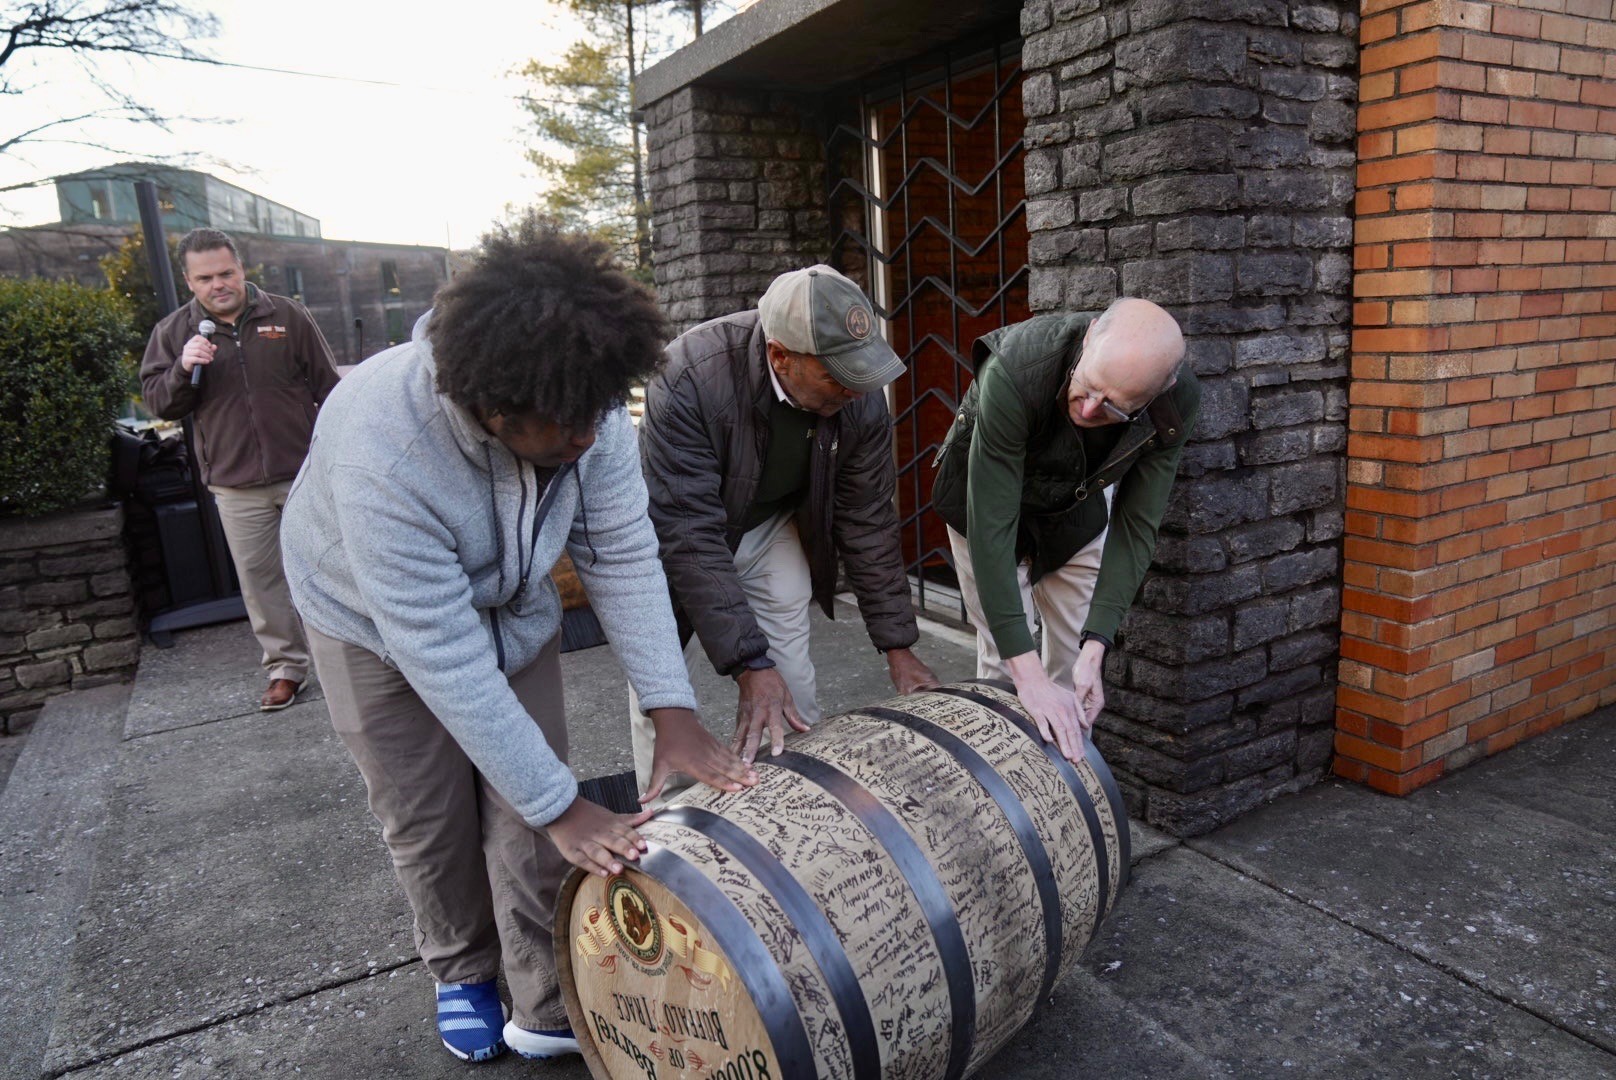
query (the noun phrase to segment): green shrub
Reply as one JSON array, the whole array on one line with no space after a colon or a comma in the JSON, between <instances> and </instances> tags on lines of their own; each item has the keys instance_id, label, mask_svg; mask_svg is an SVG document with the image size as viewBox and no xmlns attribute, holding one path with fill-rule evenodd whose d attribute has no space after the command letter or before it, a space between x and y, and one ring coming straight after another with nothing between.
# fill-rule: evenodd
<instances>
[{"instance_id":1,"label":"green shrub","mask_svg":"<svg viewBox=\"0 0 1616 1080\"><path fill-rule=\"evenodd\" d=\"M109 465L109 424L125 398L131 369L131 350L141 344L126 303L115 294L71 283L28 279L0 279L0 514L39 514L74 504L89 495L104 481Z\"/></svg>"}]
</instances>

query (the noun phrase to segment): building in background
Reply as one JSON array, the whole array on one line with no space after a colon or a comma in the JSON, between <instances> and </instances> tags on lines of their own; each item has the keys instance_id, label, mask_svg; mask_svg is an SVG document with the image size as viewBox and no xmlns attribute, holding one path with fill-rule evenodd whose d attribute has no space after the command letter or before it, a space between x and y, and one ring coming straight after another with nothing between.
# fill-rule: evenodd
<instances>
[{"instance_id":1,"label":"building in background","mask_svg":"<svg viewBox=\"0 0 1616 1080\"><path fill-rule=\"evenodd\" d=\"M75 225L102 223L139 224L133 182L147 178L157 185L159 205L168 230L182 232L204 225L230 232L317 239L321 236L319 220L205 173L158 164L121 163L97 169L60 176L55 179L61 223Z\"/></svg>"},{"instance_id":2,"label":"building in background","mask_svg":"<svg viewBox=\"0 0 1616 1080\"><path fill-rule=\"evenodd\" d=\"M148 178L156 183L166 232L175 236L204 225L224 230L234 236L244 263L258 270L264 288L304 302L326 336L339 363L349 365L407 338L415 319L426 311L437 288L447 280L450 255L445 248L326 239L318 219L202 172L154 164L122 163L95 170L61 176L55 180L60 218L56 223L0 232L0 275L70 279L95 288L107 284L98 262L141 230L133 182ZM175 282L185 299L184 283Z\"/></svg>"}]
</instances>

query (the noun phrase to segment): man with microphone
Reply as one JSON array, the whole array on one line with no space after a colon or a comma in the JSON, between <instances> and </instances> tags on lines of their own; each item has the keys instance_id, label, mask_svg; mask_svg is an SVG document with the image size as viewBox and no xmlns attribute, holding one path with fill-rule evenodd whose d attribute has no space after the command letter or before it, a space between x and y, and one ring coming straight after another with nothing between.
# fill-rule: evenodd
<instances>
[{"instance_id":1,"label":"man with microphone","mask_svg":"<svg viewBox=\"0 0 1616 1080\"><path fill-rule=\"evenodd\" d=\"M248 281L233 239L222 231L199 227L182 238L177 251L193 299L160 322L153 330L140 370L144 406L156 416L173 421L191 415L202 478L214 495L269 684L258 702L262 711L277 711L291 705L306 679L310 661L307 641L287 588L280 553L281 517L289 488L308 451L316 413L338 380L331 350L308 311L293 299L264 292Z\"/></svg>"}]
</instances>

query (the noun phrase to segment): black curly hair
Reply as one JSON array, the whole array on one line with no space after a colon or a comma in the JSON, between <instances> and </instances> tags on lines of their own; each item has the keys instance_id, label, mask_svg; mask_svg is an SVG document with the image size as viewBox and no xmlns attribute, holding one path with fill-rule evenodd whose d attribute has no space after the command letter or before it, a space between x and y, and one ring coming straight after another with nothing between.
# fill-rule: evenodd
<instances>
[{"instance_id":1,"label":"black curly hair","mask_svg":"<svg viewBox=\"0 0 1616 1080\"><path fill-rule=\"evenodd\" d=\"M606 245L590 237L564 231L542 217L531 213L510 226L500 225L481 239L479 258L436 293L428 331L437 367L436 388L462 407L518 418L533 417L571 427L591 425L626 400L632 386L642 383L661 365L667 324L651 294L614 264Z\"/></svg>"}]
</instances>

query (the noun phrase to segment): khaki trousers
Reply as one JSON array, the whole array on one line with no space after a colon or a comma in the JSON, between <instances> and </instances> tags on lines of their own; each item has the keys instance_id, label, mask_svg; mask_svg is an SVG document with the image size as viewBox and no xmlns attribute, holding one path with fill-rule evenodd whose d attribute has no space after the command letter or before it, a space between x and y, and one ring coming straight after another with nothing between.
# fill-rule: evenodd
<instances>
[{"instance_id":1,"label":"khaki trousers","mask_svg":"<svg viewBox=\"0 0 1616 1080\"><path fill-rule=\"evenodd\" d=\"M291 480L257 487L235 488L210 486L237 573L250 624L263 652L262 665L269 680L285 678L301 684L307 677L310 661L308 644L300 618L295 611L283 571L280 543L281 516L291 485Z\"/></svg>"},{"instance_id":2,"label":"khaki trousers","mask_svg":"<svg viewBox=\"0 0 1616 1080\"><path fill-rule=\"evenodd\" d=\"M790 691L799 716L811 727L822 718L816 699L816 674L809 650L810 634L809 610L812 599L811 575L792 513L786 511L743 535L734 556L734 564L752 614L769 643L769 655ZM631 741L637 781L641 794L648 789L654 758L655 730L651 720L639 709L637 696L630 687ZM685 650L686 664L694 683L698 665L708 663L698 639L692 638ZM680 774L666 785L663 797L654 805L661 806L692 783Z\"/></svg>"},{"instance_id":3,"label":"khaki trousers","mask_svg":"<svg viewBox=\"0 0 1616 1080\"><path fill-rule=\"evenodd\" d=\"M554 1030L569 1026L557 983L552 938L555 899L569 865L544 832L529 826L479 772L401 674L367 650L329 638L310 627L309 639L334 728L358 764L367 788L370 810L381 825L397 875L414 911L416 946L431 975L440 983L480 982L496 977L503 963L517 1025L532 1030ZM558 756L566 761L567 735L557 638L525 669L509 677L509 684Z\"/></svg>"},{"instance_id":4,"label":"khaki trousers","mask_svg":"<svg viewBox=\"0 0 1616 1080\"><path fill-rule=\"evenodd\" d=\"M1106 534L1102 533L1058 569L1043 576L1037 584L1031 584L1028 563L1017 563L1017 578L1029 631L1036 635L1034 612L1042 623L1043 634L1040 654L1043 668L1051 681L1068 690L1073 689L1072 670L1080 648L1080 636L1087 618L1097 578ZM967 539L950 527L947 531L963 598L971 624L977 631L977 677L1007 679L1011 676L994 642L981 607Z\"/></svg>"}]
</instances>

